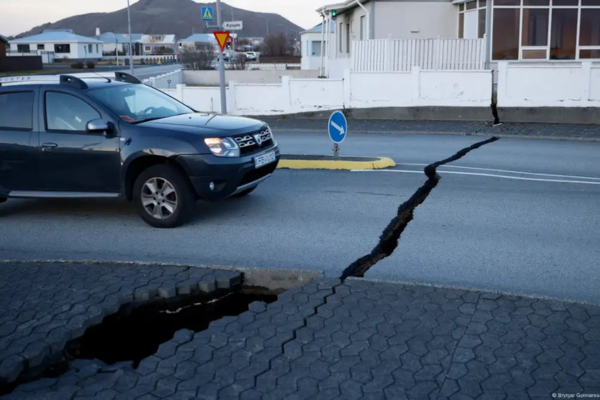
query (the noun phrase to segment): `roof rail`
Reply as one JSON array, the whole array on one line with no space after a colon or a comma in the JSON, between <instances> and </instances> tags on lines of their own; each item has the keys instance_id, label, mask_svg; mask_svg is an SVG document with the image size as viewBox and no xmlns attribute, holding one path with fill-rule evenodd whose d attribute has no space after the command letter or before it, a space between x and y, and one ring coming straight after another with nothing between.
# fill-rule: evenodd
<instances>
[{"instance_id":1,"label":"roof rail","mask_svg":"<svg viewBox=\"0 0 600 400\"><path fill-rule=\"evenodd\" d=\"M0 86L8 84L33 84L37 82L58 82L57 76L53 75L27 75L25 76L12 76L8 77L0 78Z\"/></svg>"},{"instance_id":2,"label":"roof rail","mask_svg":"<svg viewBox=\"0 0 600 400\"><path fill-rule=\"evenodd\" d=\"M70 75L60 75L60 84L64 85L68 85L82 90L88 89L89 86L81 79L77 77Z\"/></svg>"},{"instance_id":3,"label":"roof rail","mask_svg":"<svg viewBox=\"0 0 600 400\"><path fill-rule=\"evenodd\" d=\"M130 83L135 84L141 84L142 82L136 77L130 74L122 72L115 72L115 80L117 81Z\"/></svg>"}]
</instances>

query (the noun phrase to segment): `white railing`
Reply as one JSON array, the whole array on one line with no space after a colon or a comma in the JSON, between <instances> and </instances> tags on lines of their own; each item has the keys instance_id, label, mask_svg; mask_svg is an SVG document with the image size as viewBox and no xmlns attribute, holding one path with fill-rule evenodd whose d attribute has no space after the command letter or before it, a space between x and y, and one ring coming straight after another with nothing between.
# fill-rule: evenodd
<instances>
[{"instance_id":1,"label":"white railing","mask_svg":"<svg viewBox=\"0 0 600 400\"><path fill-rule=\"evenodd\" d=\"M486 39L442 39L438 37L434 39L381 39L358 41L354 41L352 50L353 62L353 72L397 72L410 71L414 65L425 70L484 70L486 62Z\"/></svg>"}]
</instances>

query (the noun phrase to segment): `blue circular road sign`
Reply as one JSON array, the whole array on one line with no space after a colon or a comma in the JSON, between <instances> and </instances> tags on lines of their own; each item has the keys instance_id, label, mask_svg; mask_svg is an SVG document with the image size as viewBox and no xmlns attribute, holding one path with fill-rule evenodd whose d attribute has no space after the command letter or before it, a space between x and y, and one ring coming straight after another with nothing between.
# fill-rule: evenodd
<instances>
[{"instance_id":1,"label":"blue circular road sign","mask_svg":"<svg viewBox=\"0 0 600 400\"><path fill-rule=\"evenodd\" d=\"M345 139L347 132L348 124L345 116L341 111L336 111L329 117L328 128L328 132L331 139L334 143L341 143Z\"/></svg>"}]
</instances>

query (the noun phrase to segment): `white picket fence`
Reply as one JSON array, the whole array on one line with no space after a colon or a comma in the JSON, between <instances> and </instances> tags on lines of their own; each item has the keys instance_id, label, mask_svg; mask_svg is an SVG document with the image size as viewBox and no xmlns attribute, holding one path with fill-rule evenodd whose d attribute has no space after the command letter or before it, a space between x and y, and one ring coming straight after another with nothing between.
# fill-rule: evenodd
<instances>
[{"instance_id":1,"label":"white picket fence","mask_svg":"<svg viewBox=\"0 0 600 400\"><path fill-rule=\"evenodd\" d=\"M438 37L434 39L382 39L353 41L353 72L395 72L410 71L414 65L425 70L485 70L486 56L486 39L442 39Z\"/></svg>"}]
</instances>

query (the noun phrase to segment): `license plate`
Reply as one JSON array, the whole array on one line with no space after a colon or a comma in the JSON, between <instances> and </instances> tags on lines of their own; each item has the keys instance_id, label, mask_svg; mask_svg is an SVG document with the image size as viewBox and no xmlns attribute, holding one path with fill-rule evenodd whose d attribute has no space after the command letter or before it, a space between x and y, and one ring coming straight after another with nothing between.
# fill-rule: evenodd
<instances>
[{"instance_id":1,"label":"license plate","mask_svg":"<svg viewBox=\"0 0 600 400\"><path fill-rule=\"evenodd\" d=\"M275 152L270 152L263 155L256 157L254 158L255 168L260 168L260 167L273 162L277 159L276 158Z\"/></svg>"}]
</instances>

